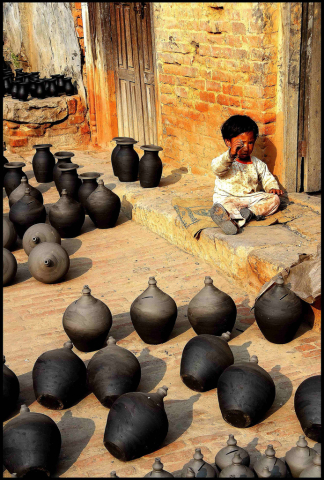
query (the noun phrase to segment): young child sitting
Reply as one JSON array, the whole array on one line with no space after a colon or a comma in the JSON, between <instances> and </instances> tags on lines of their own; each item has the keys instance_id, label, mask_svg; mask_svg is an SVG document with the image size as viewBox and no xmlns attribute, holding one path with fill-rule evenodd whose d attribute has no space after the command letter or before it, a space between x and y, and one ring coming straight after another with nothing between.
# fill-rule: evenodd
<instances>
[{"instance_id":1,"label":"young child sitting","mask_svg":"<svg viewBox=\"0 0 324 480\"><path fill-rule=\"evenodd\" d=\"M251 156L259 132L257 124L249 117L244 115L236 115L229 118L221 127L222 136L229 150L212 160L211 167L216 176L213 200L214 204L210 212L211 217L226 235L235 235L242 226L253 218L260 220L276 212L280 204L279 195L283 194L275 178L270 172L266 164L255 156ZM264 191L257 189L260 182Z\"/></svg>"}]
</instances>

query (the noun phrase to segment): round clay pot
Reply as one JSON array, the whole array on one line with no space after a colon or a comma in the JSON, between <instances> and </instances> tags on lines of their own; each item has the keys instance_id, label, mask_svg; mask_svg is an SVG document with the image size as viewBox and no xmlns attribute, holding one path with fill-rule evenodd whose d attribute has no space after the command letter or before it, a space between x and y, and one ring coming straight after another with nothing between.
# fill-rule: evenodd
<instances>
[{"instance_id":1,"label":"round clay pot","mask_svg":"<svg viewBox=\"0 0 324 480\"><path fill-rule=\"evenodd\" d=\"M43 414L30 412L29 408L22 404L20 414L5 425L3 431L3 464L10 473L16 473L18 477L33 478L49 477L54 471L59 457L61 446L61 435L59 429L54 421L48 416Z\"/></svg>"},{"instance_id":2,"label":"round clay pot","mask_svg":"<svg viewBox=\"0 0 324 480\"><path fill-rule=\"evenodd\" d=\"M139 176L140 184L142 188L154 188L159 185L162 174L162 162L159 156L158 152L163 150L163 148L159 146L151 145L144 145L140 147L145 152L140 160L139 165Z\"/></svg>"},{"instance_id":3,"label":"round clay pot","mask_svg":"<svg viewBox=\"0 0 324 480\"><path fill-rule=\"evenodd\" d=\"M315 450L309 447L307 442L304 436L300 436L296 444L296 447L292 447L286 454L285 459L287 465L293 478L298 478L302 471L307 467L311 465L316 454Z\"/></svg>"},{"instance_id":4,"label":"round clay pot","mask_svg":"<svg viewBox=\"0 0 324 480\"><path fill-rule=\"evenodd\" d=\"M29 84L29 92L32 98L37 98L36 90L37 88L36 82L39 81L35 78L32 78Z\"/></svg>"},{"instance_id":5,"label":"round clay pot","mask_svg":"<svg viewBox=\"0 0 324 480\"><path fill-rule=\"evenodd\" d=\"M63 188L61 198L49 209L49 220L51 224L58 232L62 238L71 238L79 235L85 219L85 214L82 205L72 197L68 195L66 189Z\"/></svg>"},{"instance_id":6,"label":"round clay pot","mask_svg":"<svg viewBox=\"0 0 324 480\"><path fill-rule=\"evenodd\" d=\"M3 248L3 286L10 284L13 280L17 272L17 262L15 257L10 251L5 248Z\"/></svg>"},{"instance_id":7,"label":"round clay pot","mask_svg":"<svg viewBox=\"0 0 324 480\"><path fill-rule=\"evenodd\" d=\"M139 157L136 151L134 150L133 145L138 142L134 140L127 140L118 141L120 148L116 155L115 161L118 166L117 168L118 176L120 182L133 182L137 181L138 175L139 161Z\"/></svg>"},{"instance_id":8,"label":"round clay pot","mask_svg":"<svg viewBox=\"0 0 324 480\"><path fill-rule=\"evenodd\" d=\"M192 468L188 467L186 472L185 474L185 478L194 478L196 477L195 473Z\"/></svg>"},{"instance_id":9,"label":"round clay pot","mask_svg":"<svg viewBox=\"0 0 324 480\"><path fill-rule=\"evenodd\" d=\"M210 390L217 387L218 380L223 371L228 367L234 363L234 358L230 348L227 343L230 338L229 331L220 337L204 334L197 336L188 341L183 350L181 360L180 371L180 375L183 382L187 387L195 391L202 392Z\"/></svg>"},{"instance_id":10,"label":"round clay pot","mask_svg":"<svg viewBox=\"0 0 324 480\"><path fill-rule=\"evenodd\" d=\"M117 153L118 153L120 149L119 142L121 141L128 140L136 142L133 138L127 137L114 137L112 140L112 141L116 141L116 146L113 150L111 156L111 162L113 170L113 174L118 177L118 165L116 161Z\"/></svg>"},{"instance_id":11,"label":"round clay pot","mask_svg":"<svg viewBox=\"0 0 324 480\"><path fill-rule=\"evenodd\" d=\"M71 159L74 155L74 153L61 151L62 152L57 152L53 155L57 160L57 162L54 167L53 170L53 179L55 183L55 185L58 191L59 191L59 179L61 175L61 171L59 167L60 164L67 163L72 163Z\"/></svg>"},{"instance_id":12,"label":"round clay pot","mask_svg":"<svg viewBox=\"0 0 324 480\"><path fill-rule=\"evenodd\" d=\"M160 344L167 341L173 329L177 316L177 306L175 302L172 298L157 287L157 283L154 277L150 277L148 282L149 286L144 292L135 299L130 308L130 314L133 325L140 338L146 343L151 344Z\"/></svg>"},{"instance_id":13,"label":"round clay pot","mask_svg":"<svg viewBox=\"0 0 324 480\"><path fill-rule=\"evenodd\" d=\"M271 406L275 397L275 385L270 375L262 368L258 364L258 357L252 356L250 362L245 362L237 363L228 367L221 375L218 381L217 391L220 409L223 417L226 422L238 428L246 428L256 424L262 419L267 411Z\"/></svg>"},{"instance_id":14,"label":"round clay pot","mask_svg":"<svg viewBox=\"0 0 324 480\"><path fill-rule=\"evenodd\" d=\"M50 151L51 144L41 144L32 146L37 150L33 158L32 163L34 173L36 179L38 183L49 183L53 181L53 171L55 164L55 160L54 156Z\"/></svg>"},{"instance_id":15,"label":"round clay pot","mask_svg":"<svg viewBox=\"0 0 324 480\"><path fill-rule=\"evenodd\" d=\"M23 237L23 247L26 254L29 255L32 250L37 245L44 242L49 242L61 244L61 238L59 234L56 229L52 226L45 223L40 223L32 226L27 229Z\"/></svg>"},{"instance_id":16,"label":"round clay pot","mask_svg":"<svg viewBox=\"0 0 324 480\"><path fill-rule=\"evenodd\" d=\"M22 177L26 177L26 174L22 171L22 167L26 166L26 164L22 162L9 162L4 165L6 172L3 183L7 196L9 197L12 191L16 189L20 185Z\"/></svg>"},{"instance_id":17,"label":"round clay pot","mask_svg":"<svg viewBox=\"0 0 324 480\"><path fill-rule=\"evenodd\" d=\"M303 381L299 386L296 391L294 399L294 405L297 417L306 436L317 442L321 442L321 375L315 375Z\"/></svg>"},{"instance_id":18,"label":"round clay pot","mask_svg":"<svg viewBox=\"0 0 324 480\"><path fill-rule=\"evenodd\" d=\"M272 477L279 478L286 478L287 473L287 469L285 463L281 460L276 457L275 454L276 453L272 445L268 445L267 449L265 451L265 455L258 459L254 465L253 469L259 478L267 478L263 476L265 467L267 467ZM270 476L267 474L266 472L266 476Z\"/></svg>"},{"instance_id":19,"label":"round clay pot","mask_svg":"<svg viewBox=\"0 0 324 480\"><path fill-rule=\"evenodd\" d=\"M86 380L87 372L84 362L72 351L73 345L71 341L65 342L63 348L48 351L42 354L35 362L32 373L33 379L33 387L36 399L40 404L47 408L54 410L60 410L70 407L78 401L86 391Z\"/></svg>"},{"instance_id":20,"label":"round clay pot","mask_svg":"<svg viewBox=\"0 0 324 480\"><path fill-rule=\"evenodd\" d=\"M238 453L242 460L242 464L248 466L250 465L250 457L247 451L237 445L237 440L235 439L233 434L229 434L229 438L227 441L227 446L223 448L216 454L215 459L215 463L217 467L221 470L231 465L235 454Z\"/></svg>"},{"instance_id":21,"label":"round clay pot","mask_svg":"<svg viewBox=\"0 0 324 480\"><path fill-rule=\"evenodd\" d=\"M49 97L54 97L58 96L56 81L56 78L51 78L53 79L49 79L48 84L49 82L49 86L47 92L46 92Z\"/></svg>"},{"instance_id":22,"label":"round clay pot","mask_svg":"<svg viewBox=\"0 0 324 480\"><path fill-rule=\"evenodd\" d=\"M71 80L72 80L72 77L66 77L63 79L64 87L64 91L65 95L70 95L68 96L74 95L74 87Z\"/></svg>"},{"instance_id":23,"label":"round clay pot","mask_svg":"<svg viewBox=\"0 0 324 480\"><path fill-rule=\"evenodd\" d=\"M3 78L3 82L4 94L10 95L11 93L12 84L11 79L9 76L4 76Z\"/></svg>"},{"instance_id":24,"label":"round clay pot","mask_svg":"<svg viewBox=\"0 0 324 480\"><path fill-rule=\"evenodd\" d=\"M30 190L30 195L35 198L42 204L43 204L43 198L42 194L38 189L33 187L29 185L27 177L23 177L22 176L20 185L14 190L12 192L9 197L9 205L10 207L18 201L24 196L27 186Z\"/></svg>"},{"instance_id":25,"label":"round clay pot","mask_svg":"<svg viewBox=\"0 0 324 480\"><path fill-rule=\"evenodd\" d=\"M58 165L58 169L61 170L61 175L58 180L58 191L61 196L63 191L61 190L66 189L68 195L78 201L78 191L82 183L81 179L78 177L77 170L79 167L79 165L71 163L62 163Z\"/></svg>"},{"instance_id":26,"label":"round clay pot","mask_svg":"<svg viewBox=\"0 0 324 480\"><path fill-rule=\"evenodd\" d=\"M280 276L272 287L263 294L255 303L254 313L257 324L265 338L269 341L276 344L284 344L290 342L293 338L302 320L302 303L301 299L285 286L283 278Z\"/></svg>"},{"instance_id":27,"label":"round clay pot","mask_svg":"<svg viewBox=\"0 0 324 480\"><path fill-rule=\"evenodd\" d=\"M194 330L198 335L203 334L220 335L224 332L228 331L231 332L234 326L236 320L237 310L234 302L231 297L214 286L211 277L206 276L204 281L205 285L203 289L191 300L188 306L188 318L191 325Z\"/></svg>"},{"instance_id":28,"label":"round clay pot","mask_svg":"<svg viewBox=\"0 0 324 480\"><path fill-rule=\"evenodd\" d=\"M119 397L113 404L108 415L104 436L104 444L108 451L115 457L123 461L129 461L143 456L153 452L160 448L168 432L168 419L164 408L163 399L167 394L168 388L164 386L158 389L156 393L147 393L137 392L127 393Z\"/></svg>"},{"instance_id":29,"label":"round clay pot","mask_svg":"<svg viewBox=\"0 0 324 480\"><path fill-rule=\"evenodd\" d=\"M13 82L12 81L11 89L10 93L13 99L17 98L19 83L17 80Z\"/></svg>"},{"instance_id":30,"label":"round clay pot","mask_svg":"<svg viewBox=\"0 0 324 480\"><path fill-rule=\"evenodd\" d=\"M70 262L68 254L62 246L56 243L46 242L37 245L30 253L28 259L28 267L31 274L38 281L49 284L57 282L63 278L69 270Z\"/></svg>"},{"instance_id":31,"label":"round clay pot","mask_svg":"<svg viewBox=\"0 0 324 480\"><path fill-rule=\"evenodd\" d=\"M20 389L19 381L17 377L14 372L5 365L5 356L3 356L3 395L2 400L3 420L6 420L11 413L12 413L16 406L19 397Z\"/></svg>"},{"instance_id":32,"label":"round clay pot","mask_svg":"<svg viewBox=\"0 0 324 480\"><path fill-rule=\"evenodd\" d=\"M85 210L85 213L88 213L85 204L87 199L92 192L97 189L98 185L96 179L100 177L101 175L100 173L94 172L89 172L81 174L80 173L79 177L82 181L82 185L80 187L78 191L78 201L81 203Z\"/></svg>"},{"instance_id":33,"label":"round clay pot","mask_svg":"<svg viewBox=\"0 0 324 480\"><path fill-rule=\"evenodd\" d=\"M218 477L218 472L217 468L211 465L203 460L203 455L200 448L196 448L193 457L189 462L185 464L182 470L182 476L184 477L187 472L188 468L191 468L197 477L212 478Z\"/></svg>"},{"instance_id":34,"label":"round clay pot","mask_svg":"<svg viewBox=\"0 0 324 480\"><path fill-rule=\"evenodd\" d=\"M321 475L321 455L317 453L316 454L313 458L313 463L305 468L305 469L300 473L299 478L322 478Z\"/></svg>"},{"instance_id":35,"label":"round clay pot","mask_svg":"<svg viewBox=\"0 0 324 480\"><path fill-rule=\"evenodd\" d=\"M228 478L232 476L236 478L242 477L249 478L255 478L254 472L247 466L243 464L242 459L239 453L235 453L231 465L224 468L220 473L219 478Z\"/></svg>"},{"instance_id":36,"label":"round clay pot","mask_svg":"<svg viewBox=\"0 0 324 480\"><path fill-rule=\"evenodd\" d=\"M57 78L57 86L58 94L65 94L64 78L64 74L58 74L56 78Z\"/></svg>"},{"instance_id":37,"label":"round clay pot","mask_svg":"<svg viewBox=\"0 0 324 480\"><path fill-rule=\"evenodd\" d=\"M98 179L98 187L90 194L85 203L86 208L89 216L97 228L104 229L109 228L113 228L117 222L121 207L120 198L109 189L105 187L102 179Z\"/></svg>"},{"instance_id":38,"label":"round clay pot","mask_svg":"<svg viewBox=\"0 0 324 480\"><path fill-rule=\"evenodd\" d=\"M27 100L29 93L29 87L28 82L24 81L19 83L18 89L16 97L19 101L27 101Z\"/></svg>"},{"instance_id":39,"label":"round clay pot","mask_svg":"<svg viewBox=\"0 0 324 480\"><path fill-rule=\"evenodd\" d=\"M38 80L34 83L36 83L36 89L35 94L36 98L40 99L44 99L46 94L45 93L45 88L44 81L42 80Z\"/></svg>"},{"instance_id":40,"label":"round clay pot","mask_svg":"<svg viewBox=\"0 0 324 480\"><path fill-rule=\"evenodd\" d=\"M87 368L88 384L92 391L103 406L110 408L116 399L125 393L131 392L135 392L139 384L141 377L141 368L136 356L126 349L116 345L116 341L113 337L109 337L106 347L98 351L92 358L89 363Z\"/></svg>"},{"instance_id":41,"label":"round clay pot","mask_svg":"<svg viewBox=\"0 0 324 480\"><path fill-rule=\"evenodd\" d=\"M25 193L23 197L15 203L12 206L9 213L9 218L12 222L19 237L22 238L27 229L31 226L37 223L45 223L46 219L46 209L36 198L31 196L29 187L25 188Z\"/></svg>"},{"instance_id":42,"label":"round clay pot","mask_svg":"<svg viewBox=\"0 0 324 480\"><path fill-rule=\"evenodd\" d=\"M44 81L45 96L47 97L50 96L49 93L49 88L51 79L49 78L44 77L43 79Z\"/></svg>"},{"instance_id":43,"label":"round clay pot","mask_svg":"<svg viewBox=\"0 0 324 480\"><path fill-rule=\"evenodd\" d=\"M17 234L14 227L13 223L10 221L8 217L3 216L3 248L10 250L16 241L17 239Z\"/></svg>"},{"instance_id":44,"label":"round clay pot","mask_svg":"<svg viewBox=\"0 0 324 480\"><path fill-rule=\"evenodd\" d=\"M151 471L143 477L145 478L149 477L160 478L175 478L172 474L168 472L163 469L163 465L160 458L155 458L155 460L152 466L152 471Z\"/></svg>"}]
</instances>

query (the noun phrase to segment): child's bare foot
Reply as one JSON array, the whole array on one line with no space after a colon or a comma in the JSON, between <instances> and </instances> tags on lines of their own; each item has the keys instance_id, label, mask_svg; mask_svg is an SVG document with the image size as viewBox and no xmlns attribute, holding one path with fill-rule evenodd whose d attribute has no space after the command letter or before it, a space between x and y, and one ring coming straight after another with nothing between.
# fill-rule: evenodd
<instances>
[{"instance_id":1,"label":"child's bare foot","mask_svg":"<svg viewBox=\"0 0 324 480\"><path fill-rule=\"evenodd\" d=\"M254 216L254 214L250 209L246 208L242 208L240 211L241 216L246 220L246 223L250 221Z\"/></svg>"},{"instance_id":2,"label":"child's bare foot","mask_svg":"<svg viewBox=\"0 0 324 480\"><path fill-rule=\"evenodd\" d=\"M231 219L229 215L225 209L221 204L215 203L211 209L210 212L211 217L216 224L220 227L225 234L230 235L236 235L239 229L235 221Z\"/></svg>"}]
</instances>

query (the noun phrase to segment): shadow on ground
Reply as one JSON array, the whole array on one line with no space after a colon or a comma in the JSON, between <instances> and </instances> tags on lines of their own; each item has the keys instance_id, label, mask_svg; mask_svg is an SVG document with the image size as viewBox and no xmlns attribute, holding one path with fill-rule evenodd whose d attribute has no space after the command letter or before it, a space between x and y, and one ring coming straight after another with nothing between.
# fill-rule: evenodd
<instances>
[{"instance_id":1,"label":"shadow on ground","mask_svg":"<svg viewBox=\"0 0 324 480\"><path fill-rule=\"evenodd\" d=\"M62 247L66 250L69 256L73 255L75 253L80 249L82 245L82 241L80 239L72 238L65 238L67 239L62 239L61 242Z\"/></svg>"},{"instance_id":2,"label":"shadow on ground","mask_svg":"<svg viewBox=\"0 0 324 480\"><path fill-rule=\"evenodd\" d=\"M140 354L137 358L141 366L141 380L137 390L143 392L149 392L154 391L156 387L162 380L165 374L166 370L166 363L162 359L152 356L148 347L147 347L142 350Z\"/></svg>"},{"instance_id":3,"label":"shadow on ground","mask_svg":"<svg viewBox=\"0 0 324 480\"><path fill-rule=\"evenodd\" d=\"M53 180L52 182L48 183L39 184L36 188L43 194L50 190L53 187L55 187L55 184Z\"/></svg>"},{"instance_id":4,"label":"shadow on ground","mask_svg":"<svg viewBox=\"0 0 324 480\"><path fill-rule=\"evenodd\" d=\"M234 363L247 362L249 362L250 358L250 355L248 351L248 347L252 344L252 341L249 341L239 346L229 344L229 345L234 357Z\"/></svg>"},{"instance_id":5,"label":"shadow on ground","mask_svg":"<svg viewBox=\"0 0 324 480\"><path fill-rule=\"evenodd\" d=\"M175 325L173 329L169 338L169 340L170 340L180 335L185 332L191 328L191 325L188 319L187 313L188 309L188 305L183 305L185 306L178 307L178 313Z\"/></svg>"},{"instance_id":6,"label":"shadow on ground","mask_svg":"<svg viewBox=\"0 0 324 480\"><path fill-rule=\"evenodd\" d=\"M193 418L193 407L194 403L198 401L201 395L202 394L196 394L185 400L165 400L164 404L169 423L169 430L166 438L162 446L163 447L168 445L175 441L191 426Z\"/></svg>"},{"instance_id":7,"label":"shadow on ground","mask_svg":"<svg viewBox=\"0 0 324 480\"><path fill-rule=\"evenodd\" d=\"M275 384L276 390L275 400L274 400L273 404L266 414L264 418L265 419L269 417L282 407L290 398L292 394L293 388L292 383L288 377L280 373L281 366L279 365L274 366L269 373Z\"/></svg>"},{"instance_id":8,"label":"shadow on ground","mask_svg":"<svg viewBox=\"0 0 324 480\"><path fill-rule=\"evenodd\" d=\"M28 262L24 262L26 263L20 263L18 264L17 273L14 279L11 284L12 285L21 283L28 280L28 279L32 278L32 276L29 271L28 266Z\"/></svg>"},{"instance_id":9,"label":"shadow on ground","mask_svg":"<svg viewBox=\"0 0 324 480\"><path fill-rule=\"evenodd\" d=\"M182 177L182 174L186 174L188 173L188 169L184 167L180 167L182 168L176 169L171 171L171 174L166 177L162 177L160 183L159 182L159 187L164 187L169 185L174 184L180 181Z\"/></svg>"},{"instance_id":10,"label":"shadow on ground","mask_svg":"<svg viewBox=\"0 0 324 480\"><path fill-rule=\"evenodd\" d=\"M109 333L109 335L113 336L113 338L115 338L117 342L127 337L132 333L135 331L131 320L129 311L124 313L116 315L113 316L113 322L112 327Z\"/></svg>"},{"instance_id":11,"label":"shadow on ground","mask_svg":"<svg viewBox=\"0 0 324 480\"><path fill-rule=\"evenodd\" d=\"M20 392L18 400L16 405L12 413L4 420L9 420L19 414L21 405L24 404L28 407L36 400L33 388L32 371L18 376L17 377L19 382ZM8 368L10 368L9 366L8 364Z\"/></svg>"},{"instance_id":12,"label":"shadow on ground","mask_svg":"<svg viewBox=\"0 0 324 480\"><path fill-rule=\"evenodd\" d=\"M90 258L82 257L78 257L80 258L76 258L70 259L70 267L68 272L64 278L64 279L59 281L59 283L61 283L66 282L79 277L83 275L92 268L92 261Z\"/></svg>"}]
</instances>

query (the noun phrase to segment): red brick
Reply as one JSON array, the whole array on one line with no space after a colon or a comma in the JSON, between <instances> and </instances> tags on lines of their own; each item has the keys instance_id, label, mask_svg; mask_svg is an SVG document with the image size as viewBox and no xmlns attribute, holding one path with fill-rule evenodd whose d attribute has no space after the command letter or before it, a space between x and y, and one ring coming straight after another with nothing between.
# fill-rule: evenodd
<instances>
[{"instance_id":1,"label":"red brick","mask_svg":"<svg viewBox=\"0 0 324 480\"><path fill-rule=\"evenodd\" d=\"M305 357L320 358L321 358L321 351L319 350L314 351L316 350L312 351L311 351L303 353L304 358Z\"/></svg>"},{"instance_id":2,"label":"red brick","mask_svg":"<svg viewBox=\"0 0 324 480\"><path fill-rule=\"evenodd\" d=\"M211 45L199 45L199 55L204 56L211 56L212 54L212 49Z\"/></svg>"},{"instance_id":3,"label":"red brick","mask_svg":"<svg viewBox=\"0 0 324 480\"><path fill-rule=\"evenodd\" d=\"M205 80L192 78L188 77L176 77L175 79L175 83L178 85L185 86L199 90L204 90L205 88Z\"/></svg>"},{"instance_id":4,"label":"red brick","mask_svg":"<svg viewBox=\"0 0 324 480\"><path fill-rule=\"evenodd\" d=\"M80 18L77 18L77 24L78 26L82 26L83 29L83 23L82 18L78 17Z\"/></svg>"},{"instance_id":5,"label":"red brick","mask_svg":"<svg viewBox=\"0 0 324 480\"><path fill-rule=\"evenodd\" d=\"M276 87L274 86L270 86L272 87L264 87L264 97L267 98L274 98L276 95Z\"/></svg>"},{"instance_id":6,"label":"red brick","mask_svg":"<svg viewBox=\"0 0 324 480\"><path fill-rule=\"evenodd\" d=\"M176 75L190 77L197 77L198 71L198 69L194 67L182 66L165 64L164 66L163 64L163 72L167 74L171 74Z\"/></svg>"},{"instance_id":7,"label":"red brick","mask_svg":"<svg viewBox=\"0 0 324 480\"><path fill-rule=\"evenodd\" d=\"M221 94L217 96L217 103L221 105L232 106L241 106L241 99L234 97L233 97L226 95Z\"/></svg>"},{"instance_id":8,"label":"red brick","mask_svg":"<svg viewBox=\"0 0 324 480\"><path fill-rule=\"evenodd\" d=\"M244 35L246 34L246 28L244 24L245 23L239 22L232 22L232 28L233 34L237 34Z\"/></svg>"},{"instance_id":9,"label":"red brick","mask_svg":"<svg viewBox=\"0 0 324 480\"><path fill-rule=\"evenodd\" d=\"M232 47L242 47L243 42L242 41L241 37L239 36L232 35L228 35L226 38L226 44Z\"/></svg>"},{"instance_id":10,"label":"red brick","mask_svg":"<svg viewBox=\"0 0 324 480\"><path fill-rule=\"evenodd\" d=\"M84 115L82 114L78 114L74 115L70 115L68 118L68 123L69 125L73 125L80 124L84 122Z\"/></svg>"},{"instance_id":11,"label":"red brick","mask_svg":"<svg viewBox=\"0 0 324 480\"><path fill-rule=\"evenodd\" d=\"M81 2L75 2L74 4L74 8L77 9L81 10Z\"/></svg>"},{"instance_id":12,"label":"red brick","mask_svg":"<svg viewBox=\"0 0 324 480\"><path fill-rule=\"evenodd\" d=\"M51 130L62 130L60 129L65 128L69 126L69 118L66 118L65 120L55 124L51 127Z\"/></svg>"},{"instance_id":13,"label":"red brick","mask_svg":"<svg viewBox=\"0 0 324 480\"><path fill-rule=\"evenodd\" d=\"M72 115L76 113L77 109L77 100L74 98L68 98L66 99L68 107L68 111L69 115Z\"/></svg>"},{"instance_id":14,"label":"red brick","mask_svg":"<svg viewBox=\"0 0 324 480\"><path fill-rule=\"evenodd\" d=\"M243 96L243 87L240 86L223 84L222 87L223 93L228 95L237 96Z\"/></svg>"},{"instance_id":15,"label":"red brick","mask_svg":"<svg viewBox=\"0 0 324 480\"><path fill-rule=\"evenodd\" d=\"M188 93L186 89L183 87L177 87L179 86L175 87L175 93L178 97L182 97L186 98L188 97Z\"/></svg>"},{"instance_id":16,"label":"red brick","mask_svg":"<svg viewBox=\"0 0 324 480\"><path fill-rule=\"evenodd\" d=\"M250 86L248 85L243 87L244 97L253 98L262 98L263 96L264 90L262 87L258 86Z\"/></svg>"},{"instance_id":17,"label":"red brick","mask_svg":"<svg viewBox=\"0 0 324 480\"><path fill-rule=\"evenodd\" d=\"M298 346L295 347L295 349L299 351L305 351L312 350L316 349L316 347L312 345L306 344Z\"/></svg>"},{"instance_id":18,"label":"red brick","mask_svg":"<svg viewBox=\"0 0 324 480\"><path fill-rule=\"evenodd\" d=\"M10 138L9 143L10 146L13 147L19 147L26 146L28 143L28 138Z\"/></svg>"},{"instance_id":19,"label":"red brick","mask_svg":"<svg viewBox=\"0 0 324 480\"><path fill-rule=\"evenodd\" d=\"M277 75L275 74L269 74L264 77L263 85L266 86L275 86L277 83Z\"/></svg>"},{"instance_id":20,"label":"red brick","mask_svg":"<svg viewBox=\"0 0 324 480\"><path fill-rule=\"evenodd\" d=\"M204 103L200 102L195 104L197 105L195 106L196 110L201 111L199 112L204 112L208 111L209 107L207 103Z\"/></svg>"},{"instance_id":21,"label":"red brick","mask_svg":"<svg viewBox=\"0 0 324 480\"><path fill-rule=\"evenodd\" d=\"M199 94L201 100L205 102L214 103L215 103L215 94L212 92L201 91Z\"/></svg>"},{"instance_id":22,"label":"red brick","mask_svg":"<svg viewBox=\"0 0 324 480\"><path fill-rule=\"evenodd\" d=\"M229 59L232 58L232 49L228 47L226 47L212 46L212 54L214 57L221 58Z\"/></svg>"},{"instance_id":23,"label":"red brick","mask_svg":"<svg viewBox=\"0 0 324 480\"><path fill-rule=\"evenodd\" d=\"M232 81L232 75L227 72L219 71L213 71L212 74L212 80L215 80L221 82L228 82Z\"/></svg>"},{"instance_id":24,"label":"red brick","mask_svg":"<svg viewBox=\"0 0 324 480\"><path fill-rule=\"evenodd\" d=\"M276 126L275 123L270 123L272 124L262 125L259 128L259 130L261 135L271 135L275 134L276 130Z\"/></svg>"},{"instance_id":25,"label":"red brick","mask_svg":"<svg viewBox=\"0 0 324 480\"><path fill-rule=\"evenodd\" d=\"M84 50L84 38L79 38L79 44L82 50Z\"/></svg>"},{"instance_id":26,"label":"red brick","mask_svg":"<svg viewBox=\"0 0 324 480\"><path fill-rule=\"evenodd\" d=\"M67 127L59 129L53 130L52 128L50 131L50 136L63 135L70 134L74 134L78 132L78 127L76 126L69 126L71 127Z\"/></svg>"},{"instance_id":27,"label":"red brick","mask_svg":"<svg viewBox=\"0 0 324 480\"><path fill-rule=\"evenodd\" d=\"M84 36L83 27L79 26L77 26L76 29L77 32L79 37L83 37Z\"/></svg>"},{"instance_id":28,"label":"red brick","mask_svg":"<svg viewBox=\"0 0 324 480\"><path fill-rule=\"evenodd\" d=\"M39 128L40 124L26 124L25 126L28 128L34 129Z\"/></svg>"},{"instance_id":29,"label":"red brick","mask_svg":"<svg viewBox=\"0 0 324 480\"><path fill-rule=\"evenodd\" d=\"M76 19L81 16L81 10L75 9L72 10L72 15L74 19Z\"/></svg>"},{"instance_id":30,"label":"red brick","mask_svg":"<svg viewBox=\"0 0 324 480\"><path fill-rule=\"evenodd\" d=\"M173 95L167 94L161 94L160 96L160 100L161 104L168 105L176 105L178 104L178 100Z\"/></svg>"},{"instance_id":31,"label":"red brick","mask_svg":"<svg viewBox=\"0 0 324 480\"><path fill-rule=\"evenodd\" d=\"M170 84L174 85L176 82L176 78L174 76L163 74L159 74L159 82L162 83Z\"/></svg>"},{"instance_id":32,"label":"red brick","mask_svg":"<svg viewBox=\"0 0 324 480\"><path fill-rule=\"evenodd\" d=\"M221 84L217 82L213 81L206 80L206 90L209 91L220 92L221 90Z\"/></svg>"},{"instance_id":33,"label":"red brick","mask_svg":"<svg viewBox=\"0 0 324 480\"><path fill-rule=\"evenodd\" d=\"M20 124L8 121L6 121L7 128L8 126L11 129L15 129L19 128Z\"/></svg>"}]
</instances>

